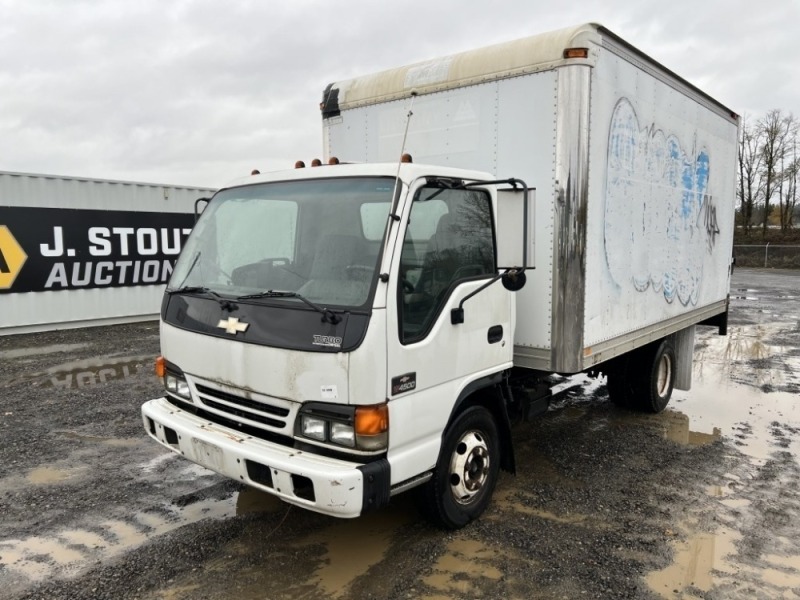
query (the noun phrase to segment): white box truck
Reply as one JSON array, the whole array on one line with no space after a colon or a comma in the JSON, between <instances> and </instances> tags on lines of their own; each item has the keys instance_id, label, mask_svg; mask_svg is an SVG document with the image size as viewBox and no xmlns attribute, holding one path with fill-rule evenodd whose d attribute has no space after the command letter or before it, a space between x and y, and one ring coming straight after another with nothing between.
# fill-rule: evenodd
<instances>
[{"instance_id":1,"label":"white box truck","mask_svg":"<svg viewBox=\"0 0 800 600\"><path fill-rule=\"evenodd\" d=\"M601 26L588 24L328 85L321 101L325 158L339 157L342 164L252 176L219 190L205 208L178 261L162 305L160 369L166 394L143 405L144 428L160 443L198 463L302 507L340 517L353 517L387 504L392 495L417 487L426 514L446 528L458 528L480 515L487 506L500 469L515 470L510 422L547 409L552 374L604 373L613 402L653 412L663 411L674 388L689 389L695 325L726 329L734 215L737 115Z\"/></svg>"}]
</instances>

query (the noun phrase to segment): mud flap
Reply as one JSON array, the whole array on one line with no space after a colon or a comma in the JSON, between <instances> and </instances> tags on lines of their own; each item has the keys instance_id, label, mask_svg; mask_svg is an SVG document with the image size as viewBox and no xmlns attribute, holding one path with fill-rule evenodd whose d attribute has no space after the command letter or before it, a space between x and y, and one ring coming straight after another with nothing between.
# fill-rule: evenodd
<instances>
[{"instance_id":1,"label":"mud flap","mask_svg":"<svg viewBox=\"0 0 800 600\"><path fill-rule=\"evenodd\" d=\"M669 336L671 342L675 351L676 357L674 389L688 391L691 389L692 377L692 367L694 350L695 330L695 326L692 325Z\"/></svg>"},{"instance_id":2,"label":"mud flap","mask_svg":"<svg viewBox=\"0 0 800 600\"><path fill-rule=\"evenodd\" d=\"M384 506L388 505L390 497L390 476L391 470L389 461L384 458L366 464L357 468L362 472L363 480L363 487L362 514L376 510Z\"/></svg>"}]
</instances>

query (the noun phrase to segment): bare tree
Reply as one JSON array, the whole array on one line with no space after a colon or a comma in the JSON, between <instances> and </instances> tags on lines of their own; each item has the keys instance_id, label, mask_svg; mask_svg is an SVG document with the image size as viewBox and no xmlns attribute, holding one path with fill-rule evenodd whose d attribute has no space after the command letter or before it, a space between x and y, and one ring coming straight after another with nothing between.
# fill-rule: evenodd
<instances>
[{"instance_id":1,"label":"bare tree","mask_svg":"<svg viewBox=\"0 0 800 600\"><path fill-rule=\"evenodd\" d=\"M794 207L796 201L797 161L796 149L798 130L798 122L790 113L786 119L788 131L784 144L784 150L781 156L781 176L778 191L780 226L783 233L792 227L792 219Z\"/></svg>"},{"instance_id":2,"label":"bare tree","mask_svg":"<svg viewBox=\"0 0 800 600\"><path fill-rule=\"evenodd\" d=\"M773 195L781 185L783 177L779 168L787 149L786 145L794 120L791 115L784 115L780 109L772 109L757 123L761 134L761 142L760 152L762 160L762 172L764 213L762 233L765 237L771 210L770 203Z\"/></svg>"},{"instance_id":3,"label":"bare tree","mask_svg":"<svg viewBox=\"0 0 800 600\"><path fill-rule=\"evenodd\" d=\"M744 234L748 236L753 225L754 208L761 192L761 184L762 156L760 151L761 141L761 127L750 125L746 116L742 116L741 123L738 153L739 177L739 188L737 192L740 201L742 225Z\"/></svg>"},{"instance_id":4,"label":"bare tree","mask_svg":"<svg viewBox=\"0 0 800 600\"><path fill-rule=\"evenodd\" d=\"M797 185L800 172L800 158L797 154L797 136L796 131L791 145L791 160L788 166L784 172L784 180L786 183L786 192L781 194L781 227L784 232L794 226L793 222L794 212L797 205L798 193Z\"/></svg>"}]
</instances>

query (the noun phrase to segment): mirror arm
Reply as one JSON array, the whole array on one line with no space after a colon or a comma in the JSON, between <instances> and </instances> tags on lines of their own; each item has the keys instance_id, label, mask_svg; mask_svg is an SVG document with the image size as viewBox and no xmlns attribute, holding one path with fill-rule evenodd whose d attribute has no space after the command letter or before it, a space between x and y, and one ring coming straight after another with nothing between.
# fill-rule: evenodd
<instances>
[{"instance_id":1,"label":"mirror arm","mask_svg":"<svg viewBox=\"0 0 800 600\"><path fill-rule=\"evenodd\" d=\"M499 280L503 280L504 287L510 291L516 292L524 286L526 281L525 274L525 268L513 268L502 273L498 273L487 282L469 294L462 298L457 308L451 309L451 324L460 324L464 322L464 311L463 306L465 302L493 284Z\"/></svg>"},{"instance_id":2,"label":"mirror arm","mask_svg":"<svg viewBox=\"0 0 800 600\"><path fill-rule=\"evenodd\" d=\"M494 277L484 284L463 298L461 300L458 307L451 310L451 324L459 324L464 322L464 311L463 306L466 301L479 293L503 277L504 273L497 273Z\"/></svg>"}]
</instances>

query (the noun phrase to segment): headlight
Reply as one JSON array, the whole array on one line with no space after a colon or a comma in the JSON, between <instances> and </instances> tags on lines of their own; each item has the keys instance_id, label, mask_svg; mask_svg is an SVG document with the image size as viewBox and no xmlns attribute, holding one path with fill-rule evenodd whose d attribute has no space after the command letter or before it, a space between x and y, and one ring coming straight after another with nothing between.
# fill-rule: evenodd
<instances>
[{"instance_id":1,"label":"headlight","mask_svg":"<svg viewBox=\"0 0 800 600\"><path fill-rule=\"evenodd\" d=\"M326 424L325 420L312 417L304 414L301 418L301 432L303 436L321 441L325 441L326 437Z\"/></svg>"},{"instance_id":2,"label":"headlight","mask_svg":"<svg viewBox=\"0 0 800 600\"><path fill-rule=\"evenodd\" d=\"M332 442L338 444L350 447L355 447L355 434L353 426L349 424L333 422L331 425L330 438Z\"/></svg>"},{"instance_id":3,"label":"headlight","mask_svg":"<svg viewBox=\"0 0 800 600\"><path fill-rule=\"evenodd\" d=\"M295 431L296 436L336 446L372 452L385 451L388 445L388 407L385 403L377 405L356 407L314 402L305 404L299 414Z\"/></svg>"},{"instance_id":4,"label":"headlight","mask_svg":"<svg viewBox=\"0 0 800 600\"><path fill-rule=\"evenodd\" d=\"M188 400L191 400L191 396L188 384L185 379L169 372L165 374L164 383L165 388L168 392Z\"/></svg>"}]
</instances>

